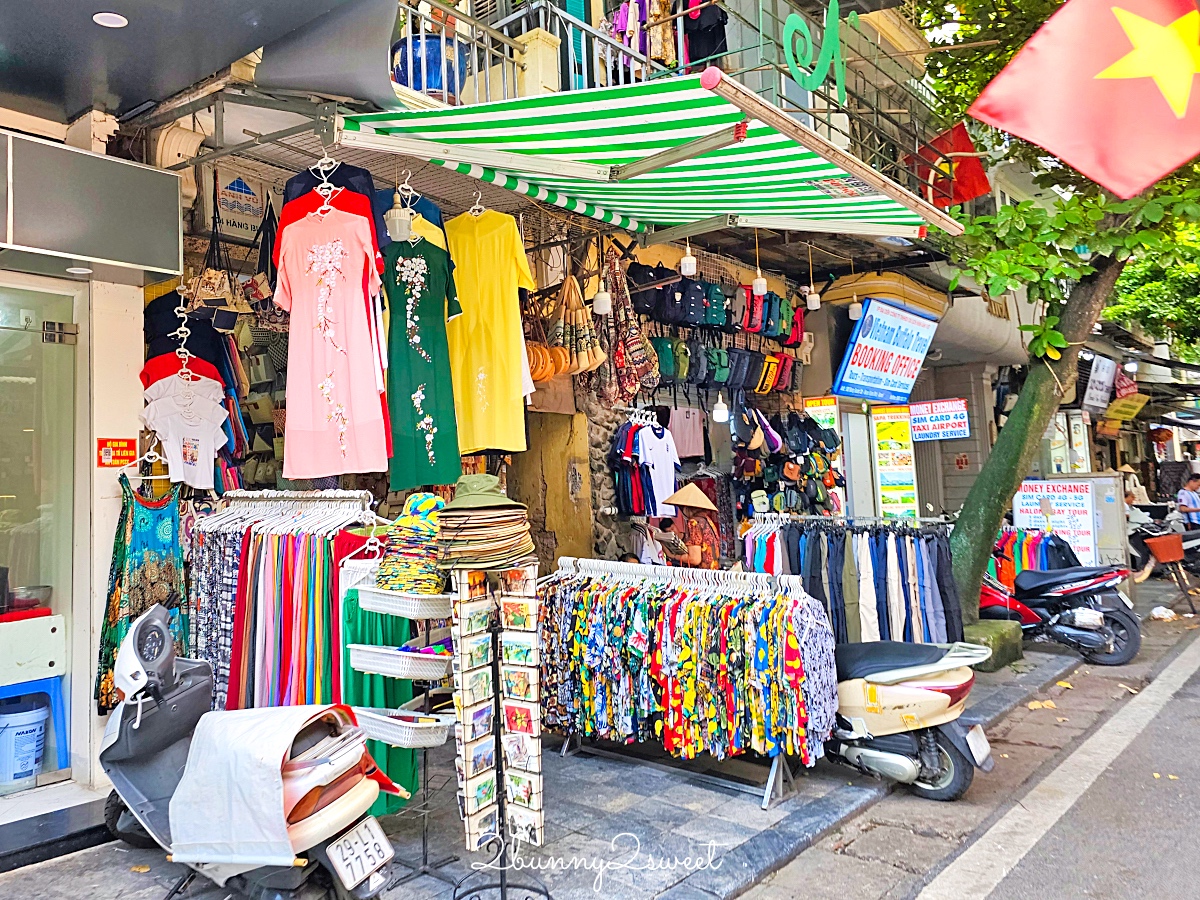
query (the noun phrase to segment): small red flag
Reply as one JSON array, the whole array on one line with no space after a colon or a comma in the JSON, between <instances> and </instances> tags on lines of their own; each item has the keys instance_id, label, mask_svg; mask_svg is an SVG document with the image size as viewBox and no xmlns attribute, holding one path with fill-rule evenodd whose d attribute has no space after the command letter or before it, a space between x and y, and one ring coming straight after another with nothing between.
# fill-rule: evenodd
<instances>
[{"instance_id":1,"label":"small red flag","mask_svg":"<svg viewBox=\"0 0 1200 900\"><path fill-rule=\"evenodd\" d=\"M931 140L928 147L924 147L914 156L905 156L905 164L913 169L924 186L922 192L933 205L943 207L961 204L990 192L991 186L981 161L975 154L976 150L964 123L959 123Z\"/></svg>"},{"instance_id":2,"label":"small red flag","mask_svg":"<svg viewBox=\"0 0 1200 900\"><path fill-rule=\"evenodd\" d=\"M1070 0L1041 27L1011 61L985 88L968 112L974 117L1039 145L1122 198L1131 198L1200 153L1200 91L1193 92L1194 75L1200 71L1200 13L1192 0Z\"/></svg>"}]
</instances>

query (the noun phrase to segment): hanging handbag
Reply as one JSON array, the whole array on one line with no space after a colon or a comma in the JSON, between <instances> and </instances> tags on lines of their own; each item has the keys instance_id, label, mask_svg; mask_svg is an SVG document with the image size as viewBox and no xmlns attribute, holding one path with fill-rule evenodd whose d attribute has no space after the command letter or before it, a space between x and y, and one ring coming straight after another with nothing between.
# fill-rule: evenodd
<instances>
[{"instance_id":1,"label":"hanging handbag","mask_svg":"<svg viewBox=\"0 0 1200 900\"><path fill-rule=\"evenodd\" d=\"M794 358L788 354L784 353L775 354L779 362L779 369L774 388L777 392L790 392L792 389L792 371L794 363Z\"/></svg>"},{"instance_id":2,"label":"hanging handbag","mask_svg":"<svg viewBox=\"0 0 1200 900\"><path fill-rule=\"evenodd\" d=\"M240 287L233 289L236 282L228 251L221 239L221 221L218 199L218 188L219 180L214 173L212 202L213 213L210 225L210 239L201 275L190 278L187 284L179 288L180 295L187 301L188 313L197 317L210 320L215 330L230 333L236 328L238 314L253 312Z\"/></svg>"}]
</instances>

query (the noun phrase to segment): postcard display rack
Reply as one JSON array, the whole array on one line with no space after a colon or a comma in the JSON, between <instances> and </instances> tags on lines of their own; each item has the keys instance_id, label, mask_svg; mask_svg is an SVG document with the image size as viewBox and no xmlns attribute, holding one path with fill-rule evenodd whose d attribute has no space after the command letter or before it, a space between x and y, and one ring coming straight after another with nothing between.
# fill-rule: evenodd
<instances>
[{"instance_id":1,"label":"postcard display rack","mask_svg":"<svg viewBox=\"0 0 1200 900\"><path fill-rule=\"evenodd\" d=\"M413 871L399 883L425 874L456 885L455 897L472 898L493 894L506 899L510 888L524 891L523 896L551 896L542 885L510 882L505 861L514 844L541 846L544 840L544 823L540 729L537 564L497 571L453 570L448 594L423 596L360 586L359 601L362 609L423 622L424 647L443 639L447 630L437 627L448 620L453 656L433 654L410 645L400 648L350 644L351 667L358 671L425 682L425 689L401 710L355 708L360 724L369 737L395 746L422 749L423 802L417 813L422 817L422 853L420 861L396 860ZM458 809L464 824L466 850L475 851L499 843L499 877L495 883L472 883L488 869L457 882L438 870L458 857L429 862L428 830L430 811L428 749L443 744L454 726ZM454 716L430 714L432 692L452 669Z\"/></svg>"},{"instance_id":2,"label":"postcard display rack","mask_svg":"<svg viewBox=\"0 0 1200 900\"><path fill-rule=\"evenodd\" d=\"M506 856L514 845L542 846L544 839L543 787L540 730L537 563L524 566L496 571L454 570L453 616L455 737L460 810L465 823L466 849L473 851L499 843L498 880L488 884L470 884L474 876L462 881L454 897L473 897L493 892L504 898L510 888L550 897L542 885L508 882Z\"/></svg>"}]
</instances>

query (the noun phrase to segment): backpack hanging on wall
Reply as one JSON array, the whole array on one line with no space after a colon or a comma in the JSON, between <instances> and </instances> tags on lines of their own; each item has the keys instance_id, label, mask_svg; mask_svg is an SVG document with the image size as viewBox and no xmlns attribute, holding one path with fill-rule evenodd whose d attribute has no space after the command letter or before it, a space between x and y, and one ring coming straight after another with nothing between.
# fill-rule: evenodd
<instances>
[{"instance_id":1,"label":"backpack hanging on wall","mask_svg":"<svg viewBox=\"0 0 1200 900\"><path fill-rule=\"evenodd\" d=\"M699 326L705 324L705 317L706 289L703 282L696 280L684 278L677 287L682 295L682 323L691 326Z\"/></svg>"},{"instance_id":2,"label":"backpack hanging on wall","mask_svg":"<svg viewBox=\"0 0 1200 900\"><path fill-rule=\"evenodd\" d=\"M666 285L659 289L657 304L653 316L656 321L668 325L677 325L683 323L683 286L681 281ZM665 270L663 278L669 278L675 273Z\"/></svg>"},{"instance_id":3,"label":"backpack hanging on wall","mask_svg":"<svg viewBox=\"0 0 1200 900\"><path fill-rule=\"evenodd\" d=\"M659 373L659 385L665 385L674 384L676 367L674 352L675 339L665 336L656 336L649 339L657 357Z\"/></svg>"},{"instance_id":4,"label":"backpack hanging on wall","mask_svg":"<svg viewBox=\"0 0 1200 900\"><path fill-rule=\"evenodd\" d=\"M651 315L654 311L658 301L658 289L641 289L642 285L649 284L656 280L654 268L634 260L629 266L626 275L629 286L629 295L635 312L641 315Z\"/></svg>"}]
</instances>

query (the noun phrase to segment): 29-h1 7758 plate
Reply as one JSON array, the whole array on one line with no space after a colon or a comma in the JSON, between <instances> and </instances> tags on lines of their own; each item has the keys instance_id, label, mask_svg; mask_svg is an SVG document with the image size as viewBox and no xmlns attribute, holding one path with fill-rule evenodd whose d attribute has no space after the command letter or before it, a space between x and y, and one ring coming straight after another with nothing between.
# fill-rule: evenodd
<instances>
[{"instance_id":1,"label":"29-h1 7758 plate","mask_svg":"<svg viewBox=\"0 0 1200 900\"><path fill-rule=\"evenodd\" d=\"M337 875L347 890L351 890L372 874L388 863L394 857L394 850L378 821L373 817L369 816L327 845L327 853Z\"/></svg>"}]
</instances>

